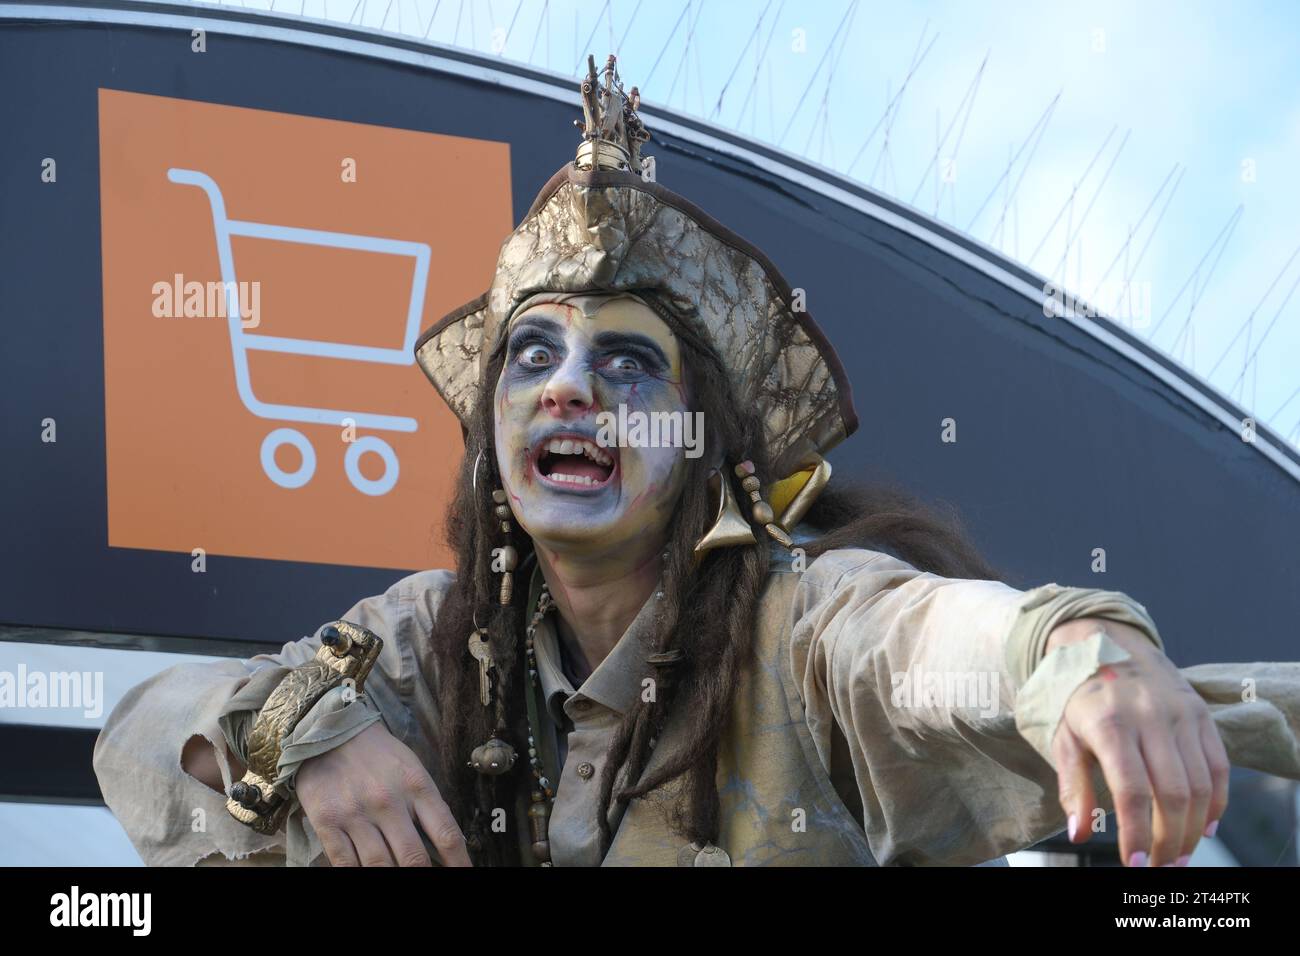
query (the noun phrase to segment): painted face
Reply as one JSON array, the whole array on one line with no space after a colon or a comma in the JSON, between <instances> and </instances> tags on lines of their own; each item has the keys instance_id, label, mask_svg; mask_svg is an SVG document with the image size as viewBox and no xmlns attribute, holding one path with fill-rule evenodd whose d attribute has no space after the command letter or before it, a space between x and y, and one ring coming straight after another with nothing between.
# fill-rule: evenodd
<instances>
[{"instance_id":1,"label":"painted face","mask_svg":"<svg viewBox=\"0 0 1300 956\"><path fill-rule=\"evenodd\" d=\"M623 443L614 444L610 420L647 421L656 413L688 417L678 338L654 311L634 298L603 296L572 296L561 302L540 303L515 316L508 331L507 355L495 392L495 446L501 476L517 521L539 544L559 552L580 552L628 559L659 551L671 513L681 492L686 465L684 447L647 447L630 427L623 430Z\"/></svg>"}]
</instances>

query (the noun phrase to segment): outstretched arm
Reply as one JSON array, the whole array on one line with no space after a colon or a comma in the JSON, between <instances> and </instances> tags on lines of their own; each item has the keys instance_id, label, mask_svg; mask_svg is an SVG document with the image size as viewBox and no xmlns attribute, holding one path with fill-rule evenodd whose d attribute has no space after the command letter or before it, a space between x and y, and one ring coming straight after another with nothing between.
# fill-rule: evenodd
<instances>
[{"instance_id":1,"label":"outstretched arm","mask_svg":"<svg viewBox=\"0 0 1300 956\"><path fill-rule=\"evenodd\" d=\"M1079 843L1091 834L1095 810L1116 806L1125 863L1176 864L1218 819L1227 803L1227 757L1215 723L1227 713L1211 707L1164 655L1154 625L1140 606L1120 593L1046 586L1026 593L996 582L943 579L881 552L846 549L821 556L805 571L792 608L791 666L801 687L807 723L828 767L836 728L846 737L864 809L864 825L874 853L883 864L971 864L1026 846L1068 827ZM1293 773L1294 715L1266 704L1256 712L1236 711L1222 726L1241 739L1242 718L1268 725L1268 770ZM1092 774L1099 769L1106 786L1094 788Z\"/></svg>"}]
</instances>

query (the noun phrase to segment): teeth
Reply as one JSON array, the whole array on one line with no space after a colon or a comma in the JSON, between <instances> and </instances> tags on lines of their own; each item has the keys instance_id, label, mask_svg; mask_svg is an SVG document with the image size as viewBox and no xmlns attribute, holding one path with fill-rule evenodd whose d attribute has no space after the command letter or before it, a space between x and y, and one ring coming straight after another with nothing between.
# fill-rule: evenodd
<instances>
[{"instance_id":1,"label":"teeth","mask_svg":"<svg viewBox=\"0 0 1300 956\"><path fill-rule=\"evenodd\" d=\"M598 483L589 477L569 474L565 473L553 473L548 476L551 480L582 485L594 485Z\"/></svg>"},{"instance_id":2,"label":"teeth","mask_svg":"<svg viewBox=\"0 0 1300 956\"><path fill-rule=\"evenodd\" d=\"M553 439L547 443L546 450L551 453L569 455L581 453L589 459L606 467L613 467L613 458L606 452L593 442L581 439Z\"/></svg>"}]
</instances>

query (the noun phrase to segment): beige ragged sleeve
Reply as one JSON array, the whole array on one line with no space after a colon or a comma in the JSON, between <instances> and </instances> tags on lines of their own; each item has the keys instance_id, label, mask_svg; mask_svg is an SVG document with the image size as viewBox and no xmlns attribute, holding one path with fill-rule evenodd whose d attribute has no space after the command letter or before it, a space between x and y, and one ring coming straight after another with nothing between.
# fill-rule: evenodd
<instances>
[{"instance_id":1,"label":"beige ragged sleeve","mask_svg":"<svg viewBox=\"0 0 1300 956\"><path fill-rule=\"evenodd\" d=\"M865 830L874 855L882 865L973 865L1030 845L1065 828L1048 746L1070 693L1104 661L1127 653L1100 637L1052 652L1040 670L1047 634L1059 623L1081 617L1102 617L1135 625L1160 646L1160 638L1142 606L1116 592L1048 586L1025 592L995 582L949 579L922 572L891 555L865 550L840 550L821 555L803 574L792 605L791 666L804 703L806 720L824 764L831 768L832 735L843 732L862 802ZM1209 704L1232 762L1300 779L1300 664L1194 666L1182 672Z\"/></svg>"},{"instance_id":2,"label":"beige ragged sleeve","mask_svg":"<svg viewBox=\"0 0 1300 956\"><path fill-rule=\"evenodd\" d=\"M285 835L261 836L234 820L225 810L225 797L184 772L179 764L184 743L196 735L216 744L226 790L233 783L225 752L223 729L245 725L252 713L230 712L232 701L258 707L274 686L277 672L309 661L319 646L319 634L285 645L279 653L247 659L177 665L132 688L110 715L94 747L94 768L107 805L121 823L146 865L175 865L235 861L308 863L319 856L319 846L299 811L293 812ZM407 744L433 773L433 743L437 712L429 647L434 616L453 575L445 571L427 571L403 578L381 595L361 600L341 617L372 630L385 641L379 660L365 683L365 693L346 706L327 697L303 721L305 732L294 741L299 756L323 752L346 741L379 718L392 734Z\"/></svg>"}]
</instances>

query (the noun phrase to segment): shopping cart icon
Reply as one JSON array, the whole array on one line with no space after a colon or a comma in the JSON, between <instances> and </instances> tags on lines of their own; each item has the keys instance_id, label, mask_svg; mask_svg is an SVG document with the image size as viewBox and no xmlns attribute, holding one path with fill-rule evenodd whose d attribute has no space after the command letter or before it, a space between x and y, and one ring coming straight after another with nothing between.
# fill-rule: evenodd
<instances>
[{"instance_id":1,"label":"shopping cart icon","mask_svg":"<svg viewBox=\"0 0 1300 956\"><path fill-rule=\"evenodd\" d=\"M254 222L228 218L221 189L210 176L195 170L172 168L167 171L170 182L202 188L210 203L226 303L226 316L231 340L237 391L246 408L259 417L278 421L414 433L418 426L415 418L366 412L269 403L256 398L250 381L248 351L255 350L397 365L414 365L414 346L422 316L430 259L430 247L423 243ZM403 346L397 349L247 333L243 323L239 303L238 282L230 238L234 236L413 257L414 267ZM303 433L291 427L278 427L265 436L260 452L262 469L274 483L291 490L309 483L316 470L316 451ZM373 496L385 495L397 484L400 463L392 447L380 437L368 435L350 441L343 462L347 478L358 491ZM275 461L275 451L284 444L294 445L301 453L302 463L294 472L285 472ZM360 472L359 460L367 452L374 452L383 460L385 471L379 479L368 479Z\"/></svg>"}]
</instances>

